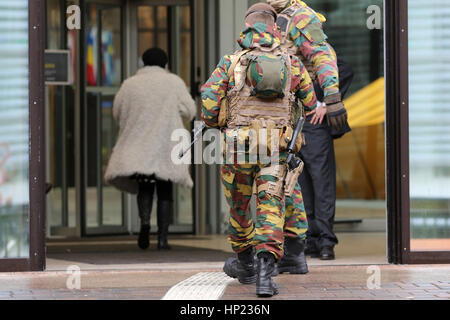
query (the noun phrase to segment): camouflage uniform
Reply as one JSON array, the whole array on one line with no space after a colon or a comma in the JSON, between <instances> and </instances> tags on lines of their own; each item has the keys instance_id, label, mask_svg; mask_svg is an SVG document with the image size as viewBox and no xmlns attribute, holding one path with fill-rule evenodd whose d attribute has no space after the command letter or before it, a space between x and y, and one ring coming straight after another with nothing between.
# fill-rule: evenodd
<instances>
[{"instance_id":1,"label":"camouflage uniform","mask_svg":"<svg viewBox=\"0 0 450 320\"><path fill-rule=\"evenodd\" d=\"M313 81L317 80L324 92L324 97L330 96L339 93L339 79L336 54L333 48L327 42L327 36L323 33L322 24L326 20L323 16L307 6L303 1L296 0L292 0L291 3L280 15L282 15L289 10L294 11L288 30L283 35L283 46L287 47L291 54L298 56L307 67ZM280 28L283 28L282 19L278 18L277 22Z\"/></svg>"},{"instance_id":2,"label":"camouflage uniform","mask_svg":"<svg viewBox=\"0 0 450 320\"><path fill-rule=\"evenodd\" d=\"M300 184L297 182L294 192L292 197L286 197L285 202L285 208L286 212L285 216L284 233L284 238L296 238L302 240L306 239L306 233L308 229L308 225L307 216L304 205L303 200Z\"/></svg>"},{"instance_id":3,"label":"camouflage uniform","mask_svg":"<svg viewBox=\"0 0 450 320\"><path fill-rule=\"evenodd\" d=\"M222 181L225 195L230 206L229 240L235 253L241 253L251 246L255 246L257 253L264 252L270 252L278 259L282 257L283 247L283 232L285 221L285 199L261 191L257 196L257 220L255 224L252 220L249 210L253 184L256 178L257 186L277 178L269 175L257 175L265 166L258 164L224 164L221 171ZM234 76L228 77L228 72L232 62L230 54L222 58L217 67L201 90L202 96L202 119L208 127L219 127L218 121L221 102L235 85ZM295 92L305 108L314 109L316 105L316 99L312 82L306 69L299 59L291 56L291 91ZM261 23L253 25L247 25L238 42L243 49L252 48L255 42L262 46L269 47L280 45L280 35L271 27ZM290 214L286 218L286 226L285 233L296 236L298 231L304 229L306 221L306 216L303 209L301 213L297 210L289 210ZM298 204L303 202L298 184L295 189L295 196L291 199L286 200L286 204L300 208ZM280 155L281 159L285 155Z\"/></svg>"},{"instance_id":4,"label":"camouflage uniform","mask_svg":"<svg viewBox=\"0 0 450 320\"><path fill-rule=\"evenodd\" d=\"M340 98L339 87L339 79L336 53L332 47L327 43L327 37L323 31L322 24L327 20L321 14L316 12L300 0L286 1L286 6L280 10L277 21L277 25L281 29L283 46L292 54L300 58L307 68L312 79L320 85L324 93L324 100L327 104L328 110L328 120L330 125L330 120L333 113L341 114L343 106L339 105ZM300 237L306 238L306 230L302 227L302 231L296 230ZM322 150L329 148L322 145L314 147ZM339 111L334 110L333 105L337 102L338 107ZM328 183L327 177L322 177L324 183ZM308 169L309 163L304 159L305 163ZM299 210L304 210L303 202ZM296 209L295 205L287 210ZM334 100L337 95L339 101ZM306 108L304 109L307 111L313 111ZM282 3L282 1L273 1L275 2Z\"/></svg>"},{"instance_id":5,"label":"camouflage uniform","mask_svg":"<svg viewBox=\"0 0 450 320\"><path fill-rule=\"evenodd\" d=\"M309 8L305 3L301 1L293 0L283 12L289 9L296 11L291 18L291 22L283 36L283 46L287 48L290 53L299 57L307 68L310 75L313 80L317 80L324 89L324 97L339 93L339 82L336 55L332 47L327 44L326 37L322 30L322 22L326 21L323 16ZM307 219L300 187L298 184L293 197L286 199L286 220L284 232L285 237L305 239L308 226ZM305 105L305 112L314 110Z\"/></svg>"}]
</instances>

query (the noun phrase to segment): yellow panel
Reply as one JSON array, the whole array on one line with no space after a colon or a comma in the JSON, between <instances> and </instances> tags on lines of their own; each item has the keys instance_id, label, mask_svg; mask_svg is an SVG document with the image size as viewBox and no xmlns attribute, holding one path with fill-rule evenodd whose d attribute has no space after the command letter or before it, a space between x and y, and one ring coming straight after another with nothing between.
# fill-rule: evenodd
<instances>
[{"instance_id":1,"label":"yellow panel","mask_svg":"<svg viewBox=\"0 0 450 320\"><path fill-rule=\"evenodd\" d=\"M385 120L385 87L384 78L382 77L355 93L344 101L348 114L349 124L352 128L369 126L383 123Z\"/></svg>"}]
</instances>

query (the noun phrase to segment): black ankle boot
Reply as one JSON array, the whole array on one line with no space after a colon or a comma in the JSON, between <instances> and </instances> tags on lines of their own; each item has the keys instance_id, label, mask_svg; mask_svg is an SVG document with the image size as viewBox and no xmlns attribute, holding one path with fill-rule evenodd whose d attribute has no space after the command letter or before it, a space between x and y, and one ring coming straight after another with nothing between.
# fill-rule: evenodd
<instances>
[{"instance_id":1,"label":"black ankle boot","mask_svg":"<svg viewBox=\"0 0 450 320\"><path fill-rule=\"evenodd\" d=\"M142 224L141 227L138 239L138 247L144 250L148 248L149 246L149 239L150 225L146 225Z\"/></svg>"},{"instance_id":2,"label":"black ankle boot","mask_svg":"<svg viewBox=\"0 0 450 320\"><path fill-rule=\"evenodd\" d=\"M257 296L262 297L270 297L274 295L278 294L278 287L274 282L271 277L275 267L275 258L272 254L267 252L262 253L258 254L258 268L257 273L256 292Z\"/></svg>"},{"instance_id":3,"label":"black ankle boot","mask_svg":"<svg viewBox=\"0 0 450 320\"><path fill-rule=\"evenodd\" d=\"M256 266L254 258L254 250L252 246L244 251L238 254L238 258L229 258L225 263L223 270L228 276L234 278L238 278L238 281L243 284L252 284L256 282L257 275Z\"/></svg>"},{"instance_id":4,"label":"black ankle boot","mask_svg":"<svg viewBox=\"0 0 450 320\"><path fill-rule=\"evenodd\" d=\"M275 271L274 276L280 273L287 272L291 274L305 274L309 272L304 251L305 251L305 240L302 240L290 238L286 238L284 245L284 254L282 258L278 263Z\"/></svg>"},{"instance_id":5,"label":"black ankle boot","mask_svg":"<svg viewBox=\"0 0 450 320\"><path fill-rule=\"evenodd\" d=\"M137 197L137 201L139 212L141 227L138 239L138 247L144 250L148 248L150 243L149 239L150 227L150 218L152 209L153 199L153 193L152 188L154 188L154 184L149 184L146 182L139 182L139 192Z\"/></svg>"},{"instance_id":6,"label":"black ankle boot","mask_svg":"<svg viewBox=\"0 0 450 320\"><path fill-rule=\"evenodd\" d=\"M157 246L158 250L170 250L171 246L168 243L168 230L171 218L172 202L168 201L160 201L157 205L157 213L158 235L158 242Z\"/></svg>"}]
</instances>

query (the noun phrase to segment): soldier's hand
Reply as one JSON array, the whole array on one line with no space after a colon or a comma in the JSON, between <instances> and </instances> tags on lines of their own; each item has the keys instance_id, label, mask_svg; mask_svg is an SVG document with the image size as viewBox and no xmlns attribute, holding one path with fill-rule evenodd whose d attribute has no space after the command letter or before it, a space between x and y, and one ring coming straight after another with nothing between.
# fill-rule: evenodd
<instances>
[{"instance_id":1,"label":"soldier's hand","mask_svg":"<svg viewBox=\"0 0 450 320\"><path fill-rule=\"evenodd\" d=\"M313 110L314 111L310 113L314 115L313 116L310 122L311 124L316 125L319 123L320 124L322 124L324 118L327 114L327 110L325 106L320 104L318 104L317 108Z\"/></svg>"},{"instance_id":2,"label":"soldier's hand","mask_svg":"<svg viewBox=\"0 0 450 320\"><path fill-rule=\"evenodd\" d=\"M347 121L347 112L343 103L342 104L340 93L324 98L327 105L327 117L328 125L332 127L337 131L340 131L345 125Z\"/></svg>"}]
</instances>

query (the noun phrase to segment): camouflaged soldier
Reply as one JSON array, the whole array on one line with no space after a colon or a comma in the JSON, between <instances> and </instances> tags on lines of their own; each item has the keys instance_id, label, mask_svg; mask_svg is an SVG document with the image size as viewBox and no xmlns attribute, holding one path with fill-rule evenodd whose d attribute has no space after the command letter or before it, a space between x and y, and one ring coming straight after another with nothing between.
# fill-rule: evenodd
<instances>
[{"instance_id":1,"label":"camouflaged soldier","mask_svg":"<svg viewBox=\"0 0 450 320\"><path fill-rule=\"evenodd\" d=\"M314 243L314 250L320 250L321 259L331 259L335 257L332 248L337 242L330 222L334 217L335 189L332 188L335 182L333 134L341 135L349 130L346 111L341 99L341 95L339 91L339 79L336 54L333 48L327 43L327 38L322 29L322 23L326 21L324 17L307 6L302 0L266 0L278 12L277 25L282 34L282 46L292 54L300 58L307 68L312 80L319 84L324 94L324 102L326 109L321 103L314 111L306 109L312 119L306 123L304 132L307 143L306 148L302 150L301 155L305 164L305 171L300 180L304 193L307 206L309 227L308 234L308 247ZM286 254L278 265L280 272L289 272L294 273L296 267L306 265L306 260L304 255L305 247L305 241L290 242L286 241ZM321 123L326 114L328 125Z\"/></svg>"},{"instance_id":2,"label":"camouflaged soldier","mask_svg":"<svg viewBox=\"0 0 450 320\"><path fill-rule=\"evenodd\" d=\"M282 46L288 50L290 54L298 56L307 68L312 80L318 81L324 92L324 101L327 107L327 118L330 125L339 129L344 125L347 118L347 114L344 106L340 99L339 86L339 79L336 54L334 50L327 42L327 38L322 29L322 23L326 21L324 17L306 5L303 1L297 0L266 0L278 13L277 20L277 25L281 32L282 36Z\"/></svg>"},{"instance_id":3,"label":"camouflaged soldier","mask_svg":"<svg viewBox=\"0 0 450 320\"><path fill-rule=\"evenodd\" d=\"M316 99L311 79L306 69L298 58L290 55L280 47L280 36L275 27L276 14L272 7L262 2L251 7L246 14L246 28L242 33L238 42L242 49L234 54L224 56L209 79L202 88L202 119L208 127L223 127L227 141L231 140L247 129L272 129L280 136L279 163L275 165L258 164L240 164L235 161L223 165L221 171L222 182L225 195L230 206L229 234L228 239L238 257L235 265L225 264L224 271L231 276L237 277L242 284L256 283L256 293L260 296L271 296L279 292L271 278L276 262L283 256L283 242L285 222L285 193L290 194L285 190L286 166L282 160L286 158L283 143L290 140L293 129L295 114L298 110L295 100L299 98L303 106L312 109L316 108ZM256 224L252 221L250 207L253 185L256 180L257 194ZM278 81L267 81L267 70L278 70ZM295 202L301 202L301 193L297 183L290 191L299 196ZM298 226L298 217L291 217L291 226ZM281 89L274 95L277 90L263 90L276 87L278 82ZM270 145L266 140L263 147ZM254 262L255 252L258 262Z\"/></svg>"}]
</instances>

